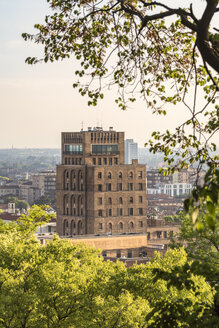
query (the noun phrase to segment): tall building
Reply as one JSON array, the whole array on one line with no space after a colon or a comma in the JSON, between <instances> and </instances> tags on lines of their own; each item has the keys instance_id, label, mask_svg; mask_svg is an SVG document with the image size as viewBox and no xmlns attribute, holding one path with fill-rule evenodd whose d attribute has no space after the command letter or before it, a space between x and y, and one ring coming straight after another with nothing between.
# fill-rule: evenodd
<instances>
[{"instance_id":1,"label":"tall building","mask_svg":"<svg viewBox=\"0 0 219 328\"><path fill-rule=\"evenodd\" d=\"M86 131L76 132L66 132L62 133L62 164L57 166L57 231L61 236L74 235L83 235L90 234L97 235L133 233L146 233L146 227L147 223L146 214L146 170L145 165L139 165L137 159L132 161L132 164L124 165L124 132L117 132L111 127L107 132L98 127L96 128L90 128Z\"/></svg>"},{"instance_id":2,"label":"tall building","mask_svg":"<svg viewBox=\"0 0 219 328\"><path fill-rule=\"evenodd\" d=\"M125 164L131 164L133 159L138 159L138 144L133 141L135 140L131 139L126 139L125 142Z\"/></svg>"}]
</instances>

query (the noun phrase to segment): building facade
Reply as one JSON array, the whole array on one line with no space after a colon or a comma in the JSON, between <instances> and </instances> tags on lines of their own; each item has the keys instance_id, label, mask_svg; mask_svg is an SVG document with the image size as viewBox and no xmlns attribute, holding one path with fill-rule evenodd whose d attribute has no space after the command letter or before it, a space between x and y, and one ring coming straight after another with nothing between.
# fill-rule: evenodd
<instances>
[{"instance_id":1,"label":"building facade","mask_svg":"<svg viewBox=\"0 0 219 328\"><path fill-rule=\"evenodd\" d=\"M86 131L68 133L62 133L62 164L57 166L57 231L60 236L64 236L85 235L89 234L96 235L127 234L138 233L145 234L147 225L146 212L146 170L145 165L139 165L138 160L134 160L128 165L124 164L124 133L114 131L112 127L107 131L103 131L102 128L89 129Z\"/></svg>"},{"instance_id":2,"label":"building facade","mask_svg":"<svg viewBox=\"0 0 219 328\"><path fill-rule=\"evenodd\" d=\"M32 176L32 183L33 187L40 189L41 193L40 197L41 196L45 196L45 195L52 199L55 199L56 195L56 172L55 172L51 170L46 170L48 171L43 171Z\"/></svg>"}]
</instances>

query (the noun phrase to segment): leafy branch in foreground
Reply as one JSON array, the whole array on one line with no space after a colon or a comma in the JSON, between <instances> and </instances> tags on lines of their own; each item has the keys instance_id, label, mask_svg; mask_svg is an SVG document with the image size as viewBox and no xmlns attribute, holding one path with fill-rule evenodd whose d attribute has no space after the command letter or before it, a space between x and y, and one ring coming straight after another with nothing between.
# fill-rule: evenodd
<instances>
[{"instance_id":1,"label":"leafy branch in foreground","mask_svg":"<svg viewBox=\"0 0 219 328\"><path fill-rule=\"evenodd\" d=\"M175 3L168 7L168 2L162 2L147 0L99 0L64 0L47 0L54 13L45 17L45 24L36 24L37 34L22 33L25 40L31 40L44 46L44 55L42 59L28 57L26 63L34 64L40 61L48 62L67 58L73 54L82 67L74 72L78 78L72 85L79 90L82 96L87 95L89 99L88 105L96 105L98 100L104 98L104 90L114 86L118 88L118 96L115 100L121 109L126 109L128 105L142 98L155 114L165 115L168 104L176 105L182 102L187 110L188 119L176 128L175 132L166 131L165 133L155 132L149 142L150 150L156 152L164 152L167 163L173 167L182 168L197 161L202 162L216 162L210 151L215 149L215 145L211 142L211 138L218 130L219 114L216 102L219 85L218 77L214 74L219 72L218 30L212 26L212 21L219 11L218 0L206 0L201 17L197 17L192 4L186 8L182 8Z\"/></svg>"}]
</instances>

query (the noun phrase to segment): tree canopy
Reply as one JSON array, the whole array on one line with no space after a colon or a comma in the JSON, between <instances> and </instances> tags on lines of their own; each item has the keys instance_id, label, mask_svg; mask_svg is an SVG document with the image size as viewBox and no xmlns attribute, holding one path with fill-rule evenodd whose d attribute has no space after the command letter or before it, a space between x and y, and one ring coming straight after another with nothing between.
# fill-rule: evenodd
<instances>
[{"instance_id":1,"label":"tree canopy","mask_svg":"<svg viewBox=\"0 0 219 328\"><path fill-rule=\"evenodd\" d=\"M146 265L136 265L128 269L120 262L115 263L108 261L104 261L102 257L98 256L98 252L83 245L72 245L70 240L55 238L46 245L41 245L33 235L33 227L43 223L39 216L47 220L49 215L40 207L35 206L28 215L23 217L19 224L0 224L0 328L7 328L77 328L103 328L151 328L168 327L172 328L185 327L200 327L200 321L204 327L214 328L218 327L219 318L215 310L214 300L215 290L202 275L193 272L192 263L188 261L184 248L169 250L164 257L158 252L152 261Z\"/></svg>"},{"instance_id":2,"label":"tree canopy","mask_svg":"<svg viewBox=\"0 0 219 328\"><path fill-rule=\"evenodd\" d=\"M166 115L166 104L176 104L183 102L188 113L188 119L176 128L174 132L154 132L151 139L148 143L152 152L164 152L166 162L173 167L186 167L196 161L200 163L205 162L215 163L216 159L210 151L216 148L215 144L210 142L211 138L218 130L218 107L215 103L217 98L218 84L218 79L215 73L219 73L219 37L218 30L214 25L214 19L218 12L218 0L206 0L202 2L202 7L195 3L202 12L197 15L197 9L184 0L185 8L180 6L180 2L143 0L78 0L47 0L54 13L46 16L44 24L36 24L35 28L39 31L34 35L23 33L24 40L31 40L44 45L44 54L43 58L30 57L26 60L30 65L42 61L47 62L66 58L73 54L82 67L74 72L78 78L73 85L81 94L89 97L88 105L96 105L98 100L103 98L105 89L114 86L118 87L118 96L115 95L115 100L119 107L124 109L139 98L143 98L147 106L152 108L153 112ZM174 155L180 155L180 159Z\"/></svg>"}]
</instances>

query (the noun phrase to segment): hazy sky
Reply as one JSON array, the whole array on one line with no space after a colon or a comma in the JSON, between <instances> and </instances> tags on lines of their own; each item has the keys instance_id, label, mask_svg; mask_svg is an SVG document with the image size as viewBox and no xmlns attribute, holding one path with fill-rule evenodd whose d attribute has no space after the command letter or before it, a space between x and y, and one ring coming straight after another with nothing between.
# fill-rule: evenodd
<instances>
[{"instance_id":1,"label":"hazy sky","mask_svg":"<svg viewBox=\"0 0 219 328\"><path fill-rule=\"evenodd\" d=\"M97 107L87 107L87 98L82 98L72 86L73 80L73 74L76 64L73 58L66 61L49 64L40 64L33 66L25 64L25 57L40 55L42 48L32 43L23 41L21 33L34 31L33 27L34 23L43 23L45 14L49 12L46 0L0 0L0 129L0 148L8 148L12 147L19 148L40 148L47 147L56 148L60 147L60 131L80 131L83 122L84 129L90 126L102 125L105 130L111 125L118 131L125 131L127 138L134 138L142 148L154 130L163 130L174 127L186 117L186 112L184 106L171 107L167 116L163 118L152 114L143 102L135 103L128 111L120 111L113 100L113 91L109 92Z\"/></svg>"}]
</instances>

